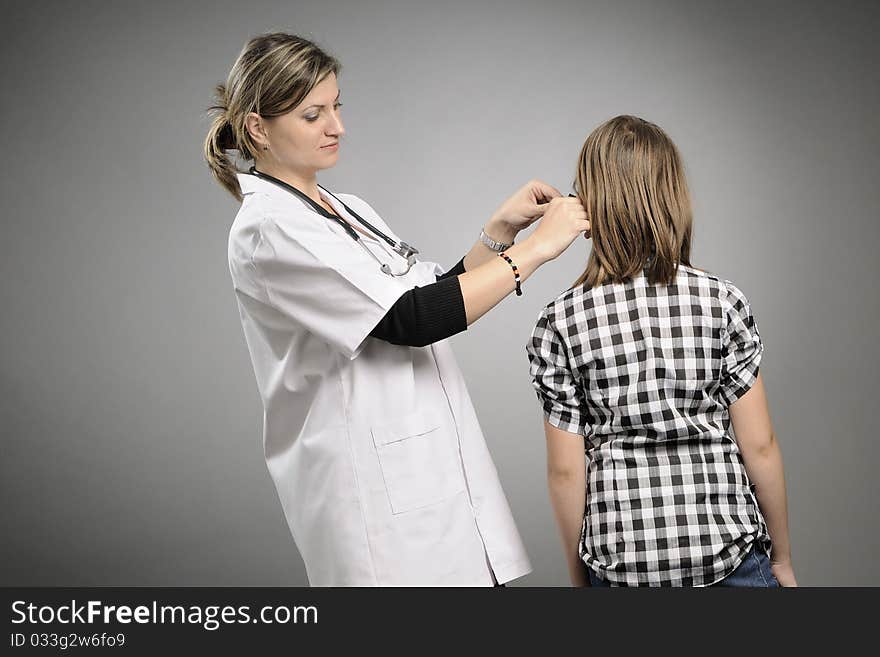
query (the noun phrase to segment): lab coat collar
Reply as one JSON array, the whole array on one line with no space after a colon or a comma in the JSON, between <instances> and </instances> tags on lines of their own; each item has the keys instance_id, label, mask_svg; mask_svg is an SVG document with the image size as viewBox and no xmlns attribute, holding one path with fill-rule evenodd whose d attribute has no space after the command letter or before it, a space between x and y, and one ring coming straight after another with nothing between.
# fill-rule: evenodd
<instances>
[{"instance_id":1,"label":"lab coat collar","mask_svg":"<svg viewBox=\"0 0 880 657\"><path fill-rule=\"evenodd\" d=\"M273 194L285 190L280 190L278 186L273 183L250 174L239 172L237 177L241 190L243 196L257 192Z\"/></svg>"},{"instance_id":2,"label":"lab coat collar","mask_svg":"<svg viewBox=\"0 0 880 657\"><path fill-rule=\"evenodd\" d=\"M243 197L258 192L279 198L294 199L304 206L309 207L304 200L298 198L286 190L281 188L276 184L248 173L238 172L237 177ZM322 190L320 190L321 196L331 204L336 209L337 213L341 211L338 202Z\"/></svg>"}]
</instances>

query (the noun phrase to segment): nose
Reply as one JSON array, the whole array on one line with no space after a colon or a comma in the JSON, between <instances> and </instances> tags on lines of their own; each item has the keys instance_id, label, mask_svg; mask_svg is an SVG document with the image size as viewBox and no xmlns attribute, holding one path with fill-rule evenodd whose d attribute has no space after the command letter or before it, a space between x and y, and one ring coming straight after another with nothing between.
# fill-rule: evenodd
<instances>
[{"instance_id":1,"label":"nose","mask_svg":"<svg viewBox=\"0 0 880 657\"><path fill-rule=\"evenodd\" d=\"M326 130L327 136L336 137L340 137L345 134L345 129L338 112L332 114L332 117Z\"/></svg>"}]
</instances>

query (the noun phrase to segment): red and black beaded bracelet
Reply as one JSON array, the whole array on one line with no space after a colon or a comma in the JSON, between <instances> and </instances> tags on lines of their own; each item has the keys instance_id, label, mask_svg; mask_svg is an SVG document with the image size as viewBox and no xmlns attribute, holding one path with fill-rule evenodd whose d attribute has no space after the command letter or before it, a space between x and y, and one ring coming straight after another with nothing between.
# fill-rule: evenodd
<instances>
[{"instance_id":1,"label":"red and black beaded bracelet","mask_svg":"<svg viewBox=\"0 0 880 657\"><path fill-rule=\"evenodd\" d=\"M522 295L520 274L517 267L509 256L504 252L497 254L506 261L511 267L513 271L515 279L515 290L517 297Z\"/></svg>"}]
</instances>

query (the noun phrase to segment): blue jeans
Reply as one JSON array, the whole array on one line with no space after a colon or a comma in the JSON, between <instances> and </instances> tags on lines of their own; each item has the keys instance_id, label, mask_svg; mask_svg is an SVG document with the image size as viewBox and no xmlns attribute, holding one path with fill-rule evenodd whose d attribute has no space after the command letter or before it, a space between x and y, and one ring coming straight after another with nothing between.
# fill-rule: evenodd
<instances>
[{"instance_id":1,"label":"blue jeans","mask_svg":"<svg viewBox=\"0 0 880 657\"><path fill-rule=\"evenodd\" d=\"M718 582L713 586L774 588L780 586L772 572L769 558L765 551L753 545L743 561L735 570L722 580ZM611 587L609 583L595 574L593 570L588 568L591 587Z\"/></svg>"}]
</instances>

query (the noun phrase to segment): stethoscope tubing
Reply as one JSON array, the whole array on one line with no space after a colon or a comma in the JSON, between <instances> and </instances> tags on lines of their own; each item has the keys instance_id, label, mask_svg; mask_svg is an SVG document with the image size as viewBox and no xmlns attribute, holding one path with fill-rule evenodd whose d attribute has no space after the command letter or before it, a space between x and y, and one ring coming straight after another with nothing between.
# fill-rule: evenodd
<instances>
[{"instance_id":1,"label":"stethoscope tubing","mask_svg":"<svg viewBox=\"0 0 880 657\"><path fill-rule=\"evenodd\" d=\"M279 179L259 171L253 166L249 169L250 174L273 183L294 194L321 215L338 223L353 240L360 241L360 237L354 229L340 217L329 212L300 190L293 186ZM363 218L328 190L319 185L319 188L334 198L361 224L392 247L394 251L403 257L408 257L402 251L410 251L415 255L419 251L403 242L399 243L390 237Z\"/></svg>"}]
</instances>

